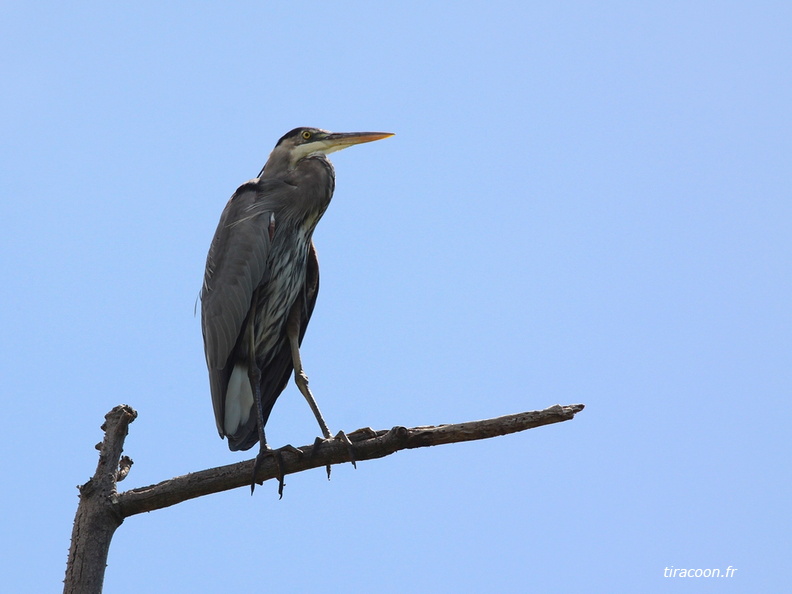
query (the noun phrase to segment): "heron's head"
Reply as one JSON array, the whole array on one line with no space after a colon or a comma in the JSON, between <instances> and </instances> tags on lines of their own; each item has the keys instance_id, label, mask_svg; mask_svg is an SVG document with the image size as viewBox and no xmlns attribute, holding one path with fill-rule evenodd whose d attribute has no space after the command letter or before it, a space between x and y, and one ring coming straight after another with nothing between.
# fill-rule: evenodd
<instances>
[{"instance_id":1,"label":"heron's head","mask_svg":"<svg viewBox=\"0 0 792 594\"><path fill-rule=\"evenodd\" d=\"M295 167L300 160L313 155L327 155L353 145L369 142L393 136L393 133L370 132L335 133L316 128L300 127L294 129L287 133L278 141L260 175L269 174L275 174L283 170L289 170Z\"/></svg>"}]
</instances>

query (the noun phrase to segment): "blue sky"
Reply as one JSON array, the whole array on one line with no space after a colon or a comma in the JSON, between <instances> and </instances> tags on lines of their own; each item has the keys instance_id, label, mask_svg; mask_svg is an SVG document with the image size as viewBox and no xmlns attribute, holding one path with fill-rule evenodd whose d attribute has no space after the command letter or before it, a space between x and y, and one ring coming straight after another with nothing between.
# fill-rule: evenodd
<instances>
[{"instance_id":1,"label":"blue sky","mask_svg":"<svg viewBox=\"0 0 792 594\"><path fill-rule=\"evenodd\" d=\"M791 278L792 8L783 2L671 2L175 3L5 3L1 6L0 233L4 282L0 285L3 473L0 569L8 592L46 592L60 589L79 485L93 473L103 414L124 402L139 411L125 448L135 462L124 489L251 457L230 452L215 432L198 320L193 314L208 245L225 202L237 186L257 174L279 136L296 126L396 132L396 137L336 154L337 192L315 235L323 277L319 300L304 343L303 361L331 430L458 422L582 401L588 408L573 421L492 440L408 452L335 470L329 483L320 469L288 478L284 499L278 502L274 484L215 495L127 520L115 534L106 577L106 591L329 591L546 592L782 591L788 588L792 350ZM274 409L267 430L272 445L312 443L318 427L297 389L290 385ZM738 568L734 578L663 578L668 568Z\"/></svg>"}]
</instances>

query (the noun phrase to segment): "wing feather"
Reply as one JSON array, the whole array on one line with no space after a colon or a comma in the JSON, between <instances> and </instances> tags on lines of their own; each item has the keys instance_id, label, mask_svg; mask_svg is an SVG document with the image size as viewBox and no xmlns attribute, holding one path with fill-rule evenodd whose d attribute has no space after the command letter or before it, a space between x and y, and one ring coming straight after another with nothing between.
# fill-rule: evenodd
<instances>
[{"instance_id":1,"label":"wing feather","mask_svg":"<svg viewBox=\"0 0 792 594\"><path fill-rule=\"evenodd\" d=\"M267 261L270 249L269 217L288 196L293 187L283 182L254 180L241 186L225 206L208 253L201 297L202 329L214 409L219 432L223 435L222 425L226 384L231 371L227 364L238 339L249 310L254 289L267 280L269 273Z\"/></svg>"},{"instance_id":2,"label":"wing feather","mask_svg":"<svg viewBox=\"0 0 792 594\"><path fill-rule=\"evenodd\" d=\"M290 347L288 341L284 340L279 349L267 367L267 373L261 375L261 385L262 404L265 425L277 399L286 386L293 371L293 364ZM312 243L307 258L305 288L293 306L301 309L300 338L301 343L312 314L316 301L319 285L319 266L315 248ZM247 450L258 442L258 435L254 411L250 411L249 422L241 428L235 436L228 436L230 450Z\"/></svg>"}]
</instances>

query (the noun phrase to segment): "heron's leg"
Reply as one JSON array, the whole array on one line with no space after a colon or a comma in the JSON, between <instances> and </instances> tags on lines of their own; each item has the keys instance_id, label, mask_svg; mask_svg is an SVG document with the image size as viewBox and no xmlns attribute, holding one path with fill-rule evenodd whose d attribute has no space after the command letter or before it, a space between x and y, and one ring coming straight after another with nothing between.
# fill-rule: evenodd
<instances>
[{"instance_id":1,"label":"heron's leg","mask_svg":"<svg viewBox=\"0 0 792 594\"><path fill-rule=\"evenodd\" d=\"M294 368L294 376L296 385L307 401L316 418L325 439L331 439L332 435L319 409L315 399L308 385L308 378L303 369L296 337L293 341L290 335L293 362Z\"/></svg>"},{"instance_id":2,"label":"heron's leg","mask_svg":"<svg viewBox=\"0 0 792 594\"><path fill-rule=\"evenodd\" d=\"M256 361L255 350L255 323L258 289L255 290L252 298L248 321L248 374L256 406L257 420L257 427L260 447L254 465L251 486L251 496L255 490L256 478L264 458L268 455L272 455L275 461L278 472L277 476L279 483L278 493L281 498L285 484L284 482L283 461L281 452L270 448L267 442L264 430L264 416L260 382L261 372Z\"/></svg>"},{"instance_id":3,"label":"heron's leg","mask_svg":"<svg viewBox=\"0 0 792 594\"><path fill-rule=\"evenodd\" d=\"M289 340L294 370L294 376L296 385L307 401L319 425L325 440L333 439L332 435L320 411L308 384L308 378L303 368L299 348L299 344L301 303L298 301L292 309L287 326L287 335ZM356 468L356 462L353 444L342 430L335 437L345 443L353 466ZM320 442L318 437L311 452L316 453ZM328 464L327 469L328 479L330 476L331 468Z\"/></svg>"},{"instance_id":4,"label":"heron's leg","mask_svg":"<svg viewBox=\"0 0 792 594\"><path fill-rule=\"evenodd\" d=\"M281 499L285 485L284 478L282 452L279 450L274 450L268 445L264 430L264 418L261 397L260 381L261 373L254 361L249 368L249 377L253 390L257 411L257 426L259 437L260 448L255 460L253 471L253 477L251 483L251 494L253 494L256 483L256 477L266 456L272 455L275 461L278 473L277 476L279 483L278 492Z\"/></svg>"},{"instance_id":5,"label":"heron's leg","mask_svg":"<svg viewBox=\"0 0 792 594\"><path fill-rule=\"evenodd\" d=\"M301 303L298 301L292 309L287 326L287 333L290 346L294 371L294 377L296 385L307 401L316 418L325 439L331 439L332 435L319 409L315 399L308 385L308 378L304 371L299 350L300 318L300 311Z\"/></svg>"}]
</instances>

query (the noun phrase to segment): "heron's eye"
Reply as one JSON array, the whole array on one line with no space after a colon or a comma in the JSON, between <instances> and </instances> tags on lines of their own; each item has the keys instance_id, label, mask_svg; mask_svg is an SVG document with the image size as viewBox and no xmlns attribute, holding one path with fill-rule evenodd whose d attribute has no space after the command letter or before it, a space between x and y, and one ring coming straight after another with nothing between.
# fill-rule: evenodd
<instances>
[{"instance_id":1,"label":"heron's eye","mask_svg":"<svg viewBox=\"0 0 792 594\"><path fill-rule=\"evenodd\" d=\"M301 135L304 140L308 140L312 137L312 133L311 132L306 130L307 131L303 131Z\"/></svg>"}]
</instances>

